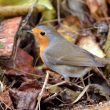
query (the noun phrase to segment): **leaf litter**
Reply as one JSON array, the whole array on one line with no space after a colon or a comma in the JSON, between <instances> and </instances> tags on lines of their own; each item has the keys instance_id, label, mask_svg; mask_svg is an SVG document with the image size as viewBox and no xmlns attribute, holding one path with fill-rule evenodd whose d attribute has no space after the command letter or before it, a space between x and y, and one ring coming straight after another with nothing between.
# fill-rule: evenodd
<instances>
[{"instance_id":1,"label":"leaf litter","mask_svg":"<svg viewBox=\"0 0 110 110\"><path fill-rule=\"evenodd\" d=\"M36 46L36 44L38 48L38 45L31 34L30 34L25 31L30 29L37 24L49 24L53 26L64 38L70 42L75 44L97 56L101 57L105 57L105 56L109 58L109 36L110 32L109 25L109 15L110 11L109 7L110 3L109 0L88 0L84 1L80 0L63 0L59 2L55 1L49 2L49 6L44 4L43 6L48 8L52 7L53 13L54 13L51 17L52 20L46 16L43 19L43 14L51 14L48 11L40 13L39 11L34 13L31 11L27 14L25 18L21 16L16 18L16 13L13 13L15 17L9 18L4 18L0 25L0 68L1 66L0 75L0 109L2 110L7 109L11 110L15 109L20 110L37 110L38 108L42 110L44 109L51 110L57 109L59 110L66 109L83 110L81 109L89 110L93 110L97 109L99 110L103 110L103 108L108 110L110 107L109 101L110 99L109 69L109 65L103 68L100 68L100 72L104 73L104 78L95 73L99 71L92 71L84 76L84 80L85 88L80 79L74 78L70 78L70 82L61 83L63 80L62 76L52 71L47 67L43 64L39 56L39 50ZM87 100L86 91L91 100L91 102ZM54 15L56 10L56 17ZM48 76L47 70L50 74ZM34 8L33 6L30 8Z\"/></svg>"}]
</instances>

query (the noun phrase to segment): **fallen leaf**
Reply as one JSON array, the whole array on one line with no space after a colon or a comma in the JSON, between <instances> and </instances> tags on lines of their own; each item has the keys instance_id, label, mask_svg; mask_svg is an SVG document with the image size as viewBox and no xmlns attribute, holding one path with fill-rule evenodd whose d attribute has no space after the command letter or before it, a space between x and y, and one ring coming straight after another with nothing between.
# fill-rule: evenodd
<instances>
[{"instance_id":1,"label":"fallen leaf","mask_svg":"<svg viewBox=\"0 0 110 110\"><path fill-rule=\"evenodd\" d=\"M6 62L4 62L5 67L7 67L8 68L6 72L5 73L5 74L10 75L16 75L14 76L18 75L22 75L29 74L37 73L35 69L32 64L33 62L33 57L28 54L28 53L23 50L19 48L17 49L17 53L16 60L15 61L11 60ZM17 65L16 66L14 69L13 64Z\"/></svg>"},{"instance_id":2,"label":"fallen leaf","mask_svg":"<svg viewBox=\"0 0 110 110\"><path fill-rule=\"evenodd\" d=\"M10 89L10 94L12 99L14 99L13 103L15 107L15 109L20 110L35 110L35 108L37 101L37 97L39 94L41 90L41 87L37 81L35 80L29 79L31 80L28 80L25 82L21 84L21 86L17 89ZM49 96L49 93L45 91L44 90L43 97L43 98Z\"/></svg>"},{"instance_id":3,"label":"fallen leaf","mask_svg":"<svg viewBox=\"0 0 110 110\"><path fill-rule=\"evenodd\" d=\"M22 83L20 87L17 89L20 91L25 91L26 90L27 91L34 88L35 89L41 89L41 88L37 80L34 79L34 80L29 79L31 80L28 79L27 81Z\"/></svg>"},{"instance_id":4,"label":"fallen leaf","mask_svg":"<svg viewBox=\"0 0 110 110\"><path fill-rule=\"evenodd\" d=\"M0 0L0 16L10 17L15 16L19 16L26 15L31 9L32 11L32 7L34 3L33 11L34 9L34 12L39 12L43 13L41 12L45 13L46 11L46 15L50 14L49 15L51 16L46 16L44 14L44 19L48 19L49 20L55 18L55 14L56 14L54 7L52 5L50 0L44 0L46 1L42 0L36 0L38 1L32 0L20 0L22 1L16 0L10 0L12 1L8 0L4 1L5 0Z\"/></svg>"},{"instance_id":5,"label":"fallen leaf","mask_svg":"<svg viewBox=\"0 0 110 110\"><path fill-rule=\"evenodd\" d=\"M15 18L6 19L1 22L0 29L0 56L10 57L12 54L14 42L15 36L17 32L22 19L22 17L13 17Z\"/></svg>"},{"instance_id":6,"label":"fallen leaf","mask_svg":"<svg viewBox=\"0 0 110 110\"><path fill-rule=\"evenodd\" d=\"M35 90L35 89L28 91L22 91L11 89L10 90L10 94L12 98L13 99L14 99L13 105L14 104L15 105L15 109L20 110L35 110L35 106L37 101L37 97L39 93L39 90Z\"/></svg>"},{"instance_id":7,"label":"fallen leaf","mask_svg":"<svg viewBox=\"0 0 110 110\"><path fill-rule=\"evenodd\" d=\"M86 36L88 37L81 37L78 43L77 44L82 48L97 56L101 58L102 58L106 55L104 53L96 42L91 36Z\"/></svg>"}]
</instances>

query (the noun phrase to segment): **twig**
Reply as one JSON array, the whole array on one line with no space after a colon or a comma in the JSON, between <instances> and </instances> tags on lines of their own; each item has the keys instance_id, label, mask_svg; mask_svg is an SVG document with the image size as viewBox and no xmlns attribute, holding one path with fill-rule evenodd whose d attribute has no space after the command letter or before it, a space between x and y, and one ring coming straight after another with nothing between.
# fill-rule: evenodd
<instances>
[{"instance_id":1,"label":"twig","mask_svg":"<svg viewBox=\"0 0 110 110\"><path fill-rule=\"evenodd\" d=\"M40 55L38 55L38 56L35 60L34 66L36 66L37 63L40 58Z\"/></svg>"},{"instance_id":2,"label":"twig","mask_svg":"<svg viewBox=\"0 0 110 110\"><path fill-rule=\"evenodd\" d=\"M60 106L72 105L80 100L82 97L87 91L91 85L89 85L85 86L85 87L81 93L79 95L72 103L66 104L61 104Z\"/></svg>"},{"instance_id":3,"label":"twig","mask_svg":"<svg viewBox=\"0 0 110 110\"><path fill-rule=\"evenodd\" d=\"M77 84L73 83L71 84L81 89L85 88Z\"/></svg>"},{"instance_id":4,"label":"twig","mask_svg":"<svg viewBox=\"0 0 110 110\"><path fill-rule=\"evenodd\" d=\"M57 97L55 98L61 102L61 103L65 104L66 103L59 98Z\"/></svg>"},{"instance_id":5,"label":"twig","mask_svg":"<svg viewBox=\"0 0 110 110\"><path fill-rule=\"evenodd\" d=\"M65 81L60 82L56 84L48 86L48 87L45 88L48 89L49 89L56 86L59 86L68 82L68 81L65 80ZM83 87L78 85L74 83L71 85L73 85L81 89L83 89Z\"/></svg>"},{"instance_id":6,"label":"twig","mask_svg":"<svg viewBox=\"0 0 110 110\"><path fill-rule=\"evenodd\" d=\"M30 73L19 69L17 68L11 68L9 69L13 69L24 74L26 77L30 77L39 78L43 78L44 76L39 75ZM21 75L22 75L22 74L21 73Z\"/></svg>"},{"instance_id":7,"label":"twig","mask_svg":"<svg viewBox=\"0 0 110 110\"><path fill-rule=\"evenodd\" d=\"M86 87L84 81L83 77L80 78L84 88ZM85 92L88 100L90 99L87 91Z\"/></svg>"},{"instance_id":8,"label":"twig","mask_svg":"<svg viewBox=\"0 0 110 110\"><path fill-rule=\"evenodd\" d=\"M44 103L48 102L48 101L53 99L59 94L57 93L56 93L52 95L51 96L44 100Z\"/></svg>"},{"instance_id":9,"label":"twig","mask_svg":"<svg viewBox=\"0 0 110 110\"><path fill-rule=\"evenodd\" d=\"M89 74L88 76L83 79L84 80L85 80L91 77L92 75L93 77L93 74ZM81 83L81 80L77 82L77 84Z\"/></svg>"},{"instance_id":10,"label":"twig","mask_svg":"<svg viewBox=\"0 0 110 110\"><path fill-rule=\"evenodd\" d=\"M40 110L40 102L43 95L43 93L45 89L49 76L49 71L47 71L47 72L43 86L40 93L39 94L37 100L38 100L35 110L39 110L38 109Z\"/></svg>"},{"instance_id":11,"label":"twig","mask_svg":"<svg viewBox=\"0 0 110 110\"><path fill-rule=\"evenodd\" d=\"M53 87L61 85L67 83L66 79L65 81L60 82L56 84L46 87L46 89L49 89Z\"/></svg>"},{"instance_id":12,"label":"twig","mask_svg":"<svg viewBox=\"0 0 110 110\"><path fill-rule=\"evenodd\" d=\"M33 10L34 12L34 7L35 7L38 1L39 0L35 0L35 2L33 2L32 6L31 6L29 11L27 15L23 21L22 22L22 27L21 25L20 30L24 29L23 28L27 23L32 14Z\"/></svg>"}]
</instances>

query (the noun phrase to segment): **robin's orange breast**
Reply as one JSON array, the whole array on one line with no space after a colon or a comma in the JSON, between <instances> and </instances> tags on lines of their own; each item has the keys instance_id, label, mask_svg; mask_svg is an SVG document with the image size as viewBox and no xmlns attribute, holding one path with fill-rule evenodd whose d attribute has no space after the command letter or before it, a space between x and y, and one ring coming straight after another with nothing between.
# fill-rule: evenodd
<instances>
[{"instance_id":1,"label":"robin's orange breast","mask_svg":"<svg viewBox=\"0 0 110 110\"><path fill-rule=\"evenodd\" d=\"M46 48L48 48L49 44L49 40L47 39L42 39L44 40L40 41L40 56L43 62L44 62L44 60L43 55Z\"/></svg>"}]
</instances>

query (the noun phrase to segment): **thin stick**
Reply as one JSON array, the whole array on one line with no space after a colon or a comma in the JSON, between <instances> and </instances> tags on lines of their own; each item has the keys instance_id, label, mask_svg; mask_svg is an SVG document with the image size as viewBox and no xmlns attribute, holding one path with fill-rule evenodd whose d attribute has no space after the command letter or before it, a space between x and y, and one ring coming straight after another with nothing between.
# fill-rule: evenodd
<instances>
[{"instance_id":1,"label":"thin stick","mask_svg":"<svg viewBox=\"0 0 110 110\"><path fill-rule=\"evenodd\" d=\"M49 89L53 87L61 85L67 83L66 79L65 81L60 82L56 84L46 87L46 89Z\"/></svg>"},{"instance_id":2,"label":"thin stick","mask_svg":"<svg viewBox=\"0 0 110 110\"><path fill-rule=\"evenodd\" d=\"M87 100L90 101L90 98L88 92L86 90L85 94L86 92ZM84 87L85 88L86 88L83 77L80 78Z\"/></svg>"},{"instance_id":3,"label":"thin stick","mask_svg":"<svg viewBox=\"0 0 110 110\"><path fill-rule=\"evenodd\" d=\"M35 110L39 110L38 109L40 110L40 102L43 95L43 93L45 89L49 76L49 71L47 71L47 72L44 83L42 87L41 91L38 96L37 100L38 100Z\"/></svg>"},{"instance_id":4,"label":"thin stick","mask_svg":"<svg viewBox=\"0 0 110 110\"><path fill-rule=\"evenodd\" d=\"M88 75L87 77L83 78L84 81L94 75L92 74ZM82 81L81 80L76 83L78 84L82 82Z\"/></svg>"},{"instance_id":5,"label":"thin stick","mask_svg":"<svg viewBox=\"0 0 110 110\"><path fill-rule=\"evenodd\" d=\"M73 85L81 89L85 88L77 84L73 83L72 85Z\"/></svg>"},{"instance_id":6,"label":"thin stick","mask_svg":"<svg viewBox=\"0 0 110 110\"><path fill-rule=\"evenodd\" d=\"M32 14L33 10L34 12L34 7L35 7L38 1L39 0L35 0L35 2L33 2L32 6L31 6L27 15L23 21L22 25L20 29L21 30L27 23Z\"/></svg>"},{"instance_id":7,"label":"thin stick","mask_svg":"<svg viewBox=\"0 0 110 110\"><path fill-rule=\"evenodd\" d=\"M38 78L42 78L45 77L40 75L29 73L27 72L16 68L11 68L9 69L13 69L24 74L26 77L31 77ZM22 75L22 74L21 73L21 75Z\"/></svg>"},{"instance_id":8,"label":"thin stick","mask_svg":"<svg viewBox=\"0 0 110 110\"><path fill-rule=\"evenodd\" d=\"M60 82L56 84L48 86L48 87L45 88L48 89L49 89L56 86L59 86L68 82L68 81L65 80L65 81ZM81 89L85 88L83 87L73 83L72 85L73 85Z\"/></svg>"},{"instance_id":9,"label":"thin stick","mask_svg":"<svg viewBox=\"0 0 110 110\"><path fill-rule=\"evenodd\" d=\"M58 94L59 93L56 93L52 95L51 96L44 100L44 104L45 103L55 98Z\"/></svg>"},{"instance_id":10,"label":"thin stick","mask_svg":"<svg viewBox=\"0 0 110 110\"><path fill-rule=\"evenodd\" d=\"M17 49L19 45L21 40L19 39L18 38L17 43L15 49L15 53L13 57L12 57L14 62L15 62L17 54ZM15 63L13 63L14 69L16 67ZM19 36L19 38L20 38L20 37Z\"/></svg>"}]
</instances>

